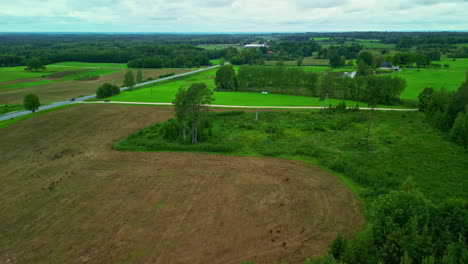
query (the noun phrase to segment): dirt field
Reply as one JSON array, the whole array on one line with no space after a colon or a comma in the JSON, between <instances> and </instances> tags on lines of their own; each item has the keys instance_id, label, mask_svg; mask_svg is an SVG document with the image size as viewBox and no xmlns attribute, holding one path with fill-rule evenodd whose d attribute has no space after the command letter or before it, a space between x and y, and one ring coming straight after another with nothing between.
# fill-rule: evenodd
<instances>
[{"instance_id":1,"label":"dirt field","mask_svg":"<svg viewBox=\"0 0 468 264\"><path fill-rule=\"evenodd\" d=\"M338 233L349 235L362 228L364 221L359 203L349 189L334 176L322 169L299 162L272 158L223 156L219 155L182 153L149 153L119 152L110 150L114 142L150 124L162 121L172 116L172 107L105 105L86 104L63 109L26 120L0 131L0 155L2 159L0 198L0 263L146 263L237 264L248 260L267 264L286 262L290 264L303 263L306 257L325 253L328 245Z\"/></svg>"},{"instance_id":2,"label":"dirt field","mask_svg":"<svg viewBox=\"0 0 468 264\"><path fill-rule=\"evenodd\" d=\"M123 81L126 70L122 70L116 73L101 76L95 80L64 82L49 83L21 89L10 89L4 90L0 89L0 104L22 104L24 95L31 93L35 93L39 96L41 103L55 102L69 99L75 97L84 96L94 94L99 86L106 82L109 82L121 86ZM177 74L187 72L194 69L159 69L157 70L142 70L144 80L145 79L150 78L157 79L160 75L173 72ZM13 84L24 82L32 82L48 80L56 81L60 81L59 78L63 77L65 73L72 73L78 71L67 71L57 73L45 78L37 78L17 80L5 82L0 82L0 85ZM81 72L85 70L77 70Z\"/></svg>"}]
</instances>

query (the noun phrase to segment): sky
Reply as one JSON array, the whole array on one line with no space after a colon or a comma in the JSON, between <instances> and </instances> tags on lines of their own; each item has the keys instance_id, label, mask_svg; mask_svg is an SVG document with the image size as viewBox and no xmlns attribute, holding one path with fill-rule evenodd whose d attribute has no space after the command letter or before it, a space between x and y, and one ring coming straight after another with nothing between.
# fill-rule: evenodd
<instances>
[{"instance_id":1,"label":"sky","mask_svg":"<svg viewBox=\"0 0 468 264\"><path fill-rule=\"evenodd\" d=\"M351 31L428 31L451 30L468 30L468 0L0 0L0 32L296 32Z\"/></svg>"}]
</instances>

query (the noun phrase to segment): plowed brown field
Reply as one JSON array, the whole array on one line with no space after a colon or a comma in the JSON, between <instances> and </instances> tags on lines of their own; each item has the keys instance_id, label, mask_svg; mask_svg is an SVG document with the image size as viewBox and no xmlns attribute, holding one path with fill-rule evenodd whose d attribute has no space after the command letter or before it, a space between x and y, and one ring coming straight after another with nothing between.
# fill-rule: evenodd
<instances>
[{"instance_id":1,"label":"plowed brown field","mask_svg":"<svg viewBox=\"0 0 468 264\"><path fill-rule=\"evenodd\" d=\"M364 220L359 202L350 190L333 175L319 168L304 163L282 159L186 153L149 153L112 151L112 146L116 141L148 125L165 120L173 115L171 107L107 105L92 105L88 104L66 108L37 116L0 130L0 154L2 163L0 177L0 263L194 263L240 263L247 260L261 264L284 263L302 263L306 258L325 253L328 245L338 233L351 235L363 227Z\"/></svg>"}]
</instances>

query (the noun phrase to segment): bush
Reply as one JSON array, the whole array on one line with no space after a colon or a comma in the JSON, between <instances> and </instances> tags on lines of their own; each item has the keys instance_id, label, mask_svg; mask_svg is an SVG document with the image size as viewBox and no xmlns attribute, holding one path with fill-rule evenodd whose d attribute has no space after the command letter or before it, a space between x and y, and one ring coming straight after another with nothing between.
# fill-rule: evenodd
<instances>
[{"instance_id":1,"label":"bush","mask_svg":"<svg viewBox=\"0 0 468 264\"><path fill-rule=\"evenodd\" d=\"M159 76L160 80L162 78L171 77L169 76L174 76L175 74L173 71L172 73L168 73L160 75Z\"/></svg>"},{"instance_id":2,"label":"bush","mask_svg":"<svg viewBox=\"0 0 468 264\"><path fill-rule=\"evenodd\" d=\"M295 154L298 155L306 156L318 158L321 157L321 149L315 145L311 145L304 145L300 146L296 149Z\"/></svg>"},{"instance_id":3,"label":"bush","mask_svg":"<svg viewBox=\"0 0 468 264\"><path fill-rule=\"evenodd\" d=\"M99 99L100 99L116 95L120 93L120 90L118 86L106 82L97 89L96 93L96 97Z\"/></svg>"}]
</instances>

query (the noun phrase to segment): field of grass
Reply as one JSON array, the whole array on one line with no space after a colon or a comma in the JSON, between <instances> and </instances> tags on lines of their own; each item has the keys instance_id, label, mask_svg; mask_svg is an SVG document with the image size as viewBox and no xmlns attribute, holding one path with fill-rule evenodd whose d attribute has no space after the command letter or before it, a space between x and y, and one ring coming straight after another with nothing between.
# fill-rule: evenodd
<instances>
[{"instance_id":1,"label":"field of grass","mask_svg":"<svg viewBox=\"0 0 468 264\"><path fill-rule=\"evenodd\" d=\"M429 87L436 89L441 89L443 88L449 91L457 90L465 79L466 74L466 70L468 70L468 59L458 59L455 61L444 57L440 62L433 62L440 64L449 64L450 68L430 69L432 68L410 69L401 69L404 71L398 72L394 72L391 74L405 78L407 82L407 87L401 95L401 98L406 99L416 99L419 94L424 88Z\"/></svg>"},{"instance_id":2,"label":"field of grass","mask_svg":"<svg viewBox=\"0 0 468 264\"><path fill-rule=\"evenodd\" d=\"M66 71L73 70L73 69L65 67L49 68L45 70L34 72L36 71L26 71L24 70L25 66L19 66L17 67L0 67L0 82L3 82L15 80L22 79L41 78L54 73Z\"/></svg>"},{"instance_id":3,"label":"field of grass","mask_svg":"<svg viewBox=\"0 0 468 264\"><path fill-rule=\"evenodd\" d=\"M303 61L302 66L328 66L329 64L329 60L327 59L316 59L313 57L305 57ZM296 66L297 64L296 60L292 60L294 61L283 61L284 65L291 66ZM276 65L277 61L265 61L265 65Z\"/></svg>"},{"instance_id":4,"label":"field of grass","mask_svg":"<svg viewBox=\"0 0 468 264\"><path fill-rule=\"evenodd\" d=\"M113 101L140 102L152 102L169 103L173 101L178 91L179 87L188 87L195 82L204 82L210 89L215 89L214 78L217 70L211 70L192 75L146 88L142 88L127 92L119 93L121 94L108 98ZM212 104L223 105L252 106L324 106L324 102L316 97L299 96L275 94L266 94L246 92L215 92L214 95L215 100ZM335 106L343 100L333 99L327 99L327 107L330 103ZM358 102L346 100L347 106L355 106ZM366 107L367 103L358 103L360 107ZM396 106L384 106L386 107L401 108Z\"/></svg>"},{"instance_id":5,"label":"field of grass","mask_svg":"<svg viewBox=\"0 0 468 264\"><path fill-rule=\"evenodd\" d=\"M16 83L14 84L0 85L0 90L9 90L25 88L35 86L50 83L54 82L51 80L44 80L42 81L26 82Z\"/></svg>"},{"instance_id":6,"label":"field of grass","mask_svg":"<svg viewBox=\"0 0 468 264\"><path fill-rule=\"evenodd\" d=\"M88 69L90 70L76 72L69 74L66 75L59 80L67 81L71 81L80 80L92 77L101 76L119 72L119 70L105 69Z\"/></svg>"},{"instance_id":7,"label":"field of grass","mask_svg":"<svg viewBox=\"0 0 468 264\"><path fill-rule=\"evenodd\" d=\"M85 68L101 68L122 69L127 69L127 65L124 63L96 63L76 62L59 62L61 63L56 63L47 65L47 67L53 67L51 68L58 67L64 67Z\"/></svg>"},{"instance_id":8,"label":"field of grass","mask_svg":"<svg viewBox=\"0 0 468 264\"><path fill-rule=\"evenodd\" d=\"M0 115L11 112L22 110L24 109L22 104L4 104L4 105L0 105Z\"/></svg>"},{"instance_id":9,"label":"field of grass","mask_svg":"<svg viewBox=\"0 0 468 264\"><path fill-rule=\"evenodd\" d=\"M222 59L214 59L212 60L209 61L214 65L216 65L220 64L221 60Z\"/></svg>"},{"instance_id":10,"label":"field of grass","mask_svg":"<svg viewBox=\"0 0 468 264\"><path fill-rule=\"evenodd\" d=\"M369 148L365 143L367 116L364 112L335 113L323 114L316 112L259 112L259 122L255 122L255 113L231 112L210 114L210 129L199 133L208 140L197 145L187 144L163 138L161 131L165 124L157 124L147 128L125 139L116 145L117 149L144 151L194 151L226 153L240 155L261 155L296 159L322 165L338 173L344 174L347 179L363 187L359 194L363 197L373 198L381 194L397 189L409 177L413 178L418 189L427 197L436 201L451 198L468 199L466 172L468 168L468 155L462 147L447 141L444 134L427 124L422 114L417 112L406 113L388 112L380 112L375 114L371 132L371 144Z\"/></svg>"}]
</instances>

